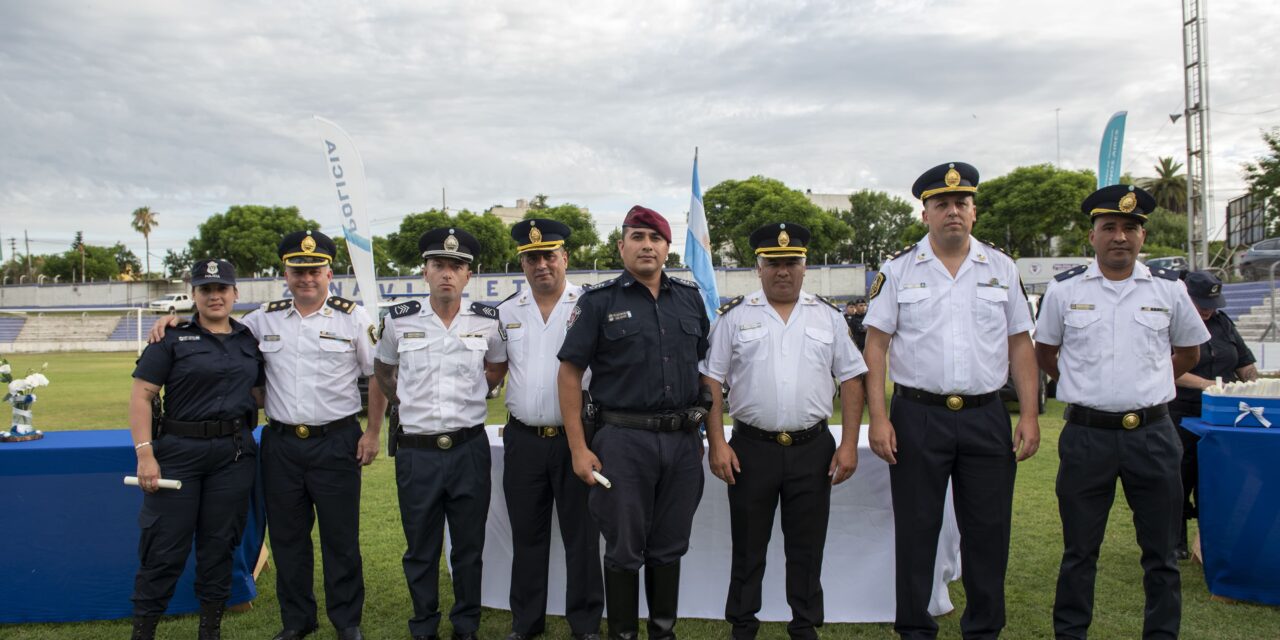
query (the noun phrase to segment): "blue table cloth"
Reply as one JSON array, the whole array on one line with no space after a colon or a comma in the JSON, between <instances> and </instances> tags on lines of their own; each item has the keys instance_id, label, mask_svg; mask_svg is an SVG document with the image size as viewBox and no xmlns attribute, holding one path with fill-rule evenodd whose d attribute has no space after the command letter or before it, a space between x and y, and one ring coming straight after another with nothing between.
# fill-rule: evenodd
<instances>
[{"instance_id":1,"label":"blue table cloth","mask_svg":"<svg viewBox=\"0 0 1280 640\"><path fill-rule=\"evenodd\" d=\"M1198 448L1199 472L1199 522L1205 577L1209 591L1218 596L1280 606L1280 425L1274 428L1214 426L1190 417L1182 422L1183 427L1201 436Z\"/></svg>"},{"instance_id":2,"label":"blue table cloth","mask_svg":"<svg viewBox=\"0 0 1280 640\"><path fill-rule=\"evenodd\" d=\"M123 485L123 476L136 474L136 459L128 430L46 432L43 440L20 443L0 443L0 623L77 621L120 618L132 615L131 593L138 564L138 515L143 497L140 489ZM265 530L261 492L256 482L243 541L235 553L230 605L247 603L258 595L251 574L258 560ZM200 608L193 591L194 550L168 608L168 613L190 613Z\"/></svg>"}]
</instances>

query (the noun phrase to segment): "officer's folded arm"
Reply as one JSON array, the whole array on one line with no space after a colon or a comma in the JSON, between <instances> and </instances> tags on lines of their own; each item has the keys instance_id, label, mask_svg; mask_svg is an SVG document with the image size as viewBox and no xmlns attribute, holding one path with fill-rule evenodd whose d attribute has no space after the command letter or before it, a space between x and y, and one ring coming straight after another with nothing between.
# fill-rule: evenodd
<instances>
[{"instance_id":1,"label":"officer's folded arm","mask_svg":"<svg viewBox=\"0 0 1280 640\"><path fill-rule=\"evenodd\" d=\"M582 380L585 372L584 368L566 360L561 360L557 376L557 383L561 413L567 439L571 452L574 473L589 486L597 483L591 471L602 471L602 464L588 446L582 421Z\"/></svg>"}]
</instances>

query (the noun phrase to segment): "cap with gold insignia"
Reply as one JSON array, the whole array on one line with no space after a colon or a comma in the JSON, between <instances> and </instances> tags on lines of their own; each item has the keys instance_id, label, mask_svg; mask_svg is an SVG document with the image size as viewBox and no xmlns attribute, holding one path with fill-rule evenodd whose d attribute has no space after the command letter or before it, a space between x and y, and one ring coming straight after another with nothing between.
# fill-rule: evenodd
<instances>
[{"instance_id":1,"label":"cap with gold insignia","mask_svg":"<svg viewBox=\"0 0 1280 640\"><path fill-rule=\"evenodd\" d=\"M922 201L927 201L928 198L946 193L975 193L979 182L979 172L975 167L963 162L949 162L937 166L927 171L918 178L913 185L912 190L913 195Z\"/></svg>"},{"instance_id":2,"label":"cap with gold insignia","mask_svg":"<svg viewBox=\"0 0 1280 640\"><path fill-rule=\"evenodd\" d=\"M191 286L196 287L207 284L222 284L232 286L236 286L236 275L234 267L229 261L217 259L199 261L191 267Z\"/></svg>"},{"instance_id":3,"label":"cap with gold insignia","mask_svg":"<svg viewBox=\"0 0 1280 640\"><path fill-rule=\"evenodd\" d=\"M532 251L551 251L564 245L565 241L571 234L571 228L556 220L534 218L524 220L512 226L510 234L517 244L517 255Z\"/></svg>"},{"instance_id":4,"label":"cap with gold insignia","mask_svg":"<svg viewBox=\"0 0 1280 640\"><path fill-rule=\"evenodd\" d=\"M757 256L762 256L767 258L798 257L805 256L811 235L809 230L802 226L794 223L781 222L763 226L753 231L749 237L749 242Z\"/></svg>"},{"instance_id":5,"label":"cap with gold insignia","mask_svg":"<svg viewBox=\"0 0 1280 640\"><path fill-rule=\"evenodd\" d=\"M1100 188L1082 202L1082 212L1089 215L1091 220L1101 215L1113 215L1133 218L1145 224L1147 217L1156 207L1156 199L1146 191L1133 185L1118 184Z\"/></svg>"},{"instance_id":6,"label":"cap with gold insignia","mask_svg":"<svg viewBox=\"0 0 1280 640\"><path fill-rule=\"evenodd\" d=\"M291 233L285 236L278 246L278 253L286 266L295 267L312 267L329 265L336 253L336 245L333 240L326 235L316 230L306 230Z\"/></svg>"},{"instance_id":7,"label":"cap with gold insignia","mask_svg":"<svg viewBox=\"0 0 1280 640\"><path fill-rule=\"evenodd\" d=\"M462 229L454 227L432 229L426 232L419 239L418 246L424 261L432 257L440 257L456 259L470 264L479 253L481 248L479 242L474 236Z\"/></svg>"}]
</instances>

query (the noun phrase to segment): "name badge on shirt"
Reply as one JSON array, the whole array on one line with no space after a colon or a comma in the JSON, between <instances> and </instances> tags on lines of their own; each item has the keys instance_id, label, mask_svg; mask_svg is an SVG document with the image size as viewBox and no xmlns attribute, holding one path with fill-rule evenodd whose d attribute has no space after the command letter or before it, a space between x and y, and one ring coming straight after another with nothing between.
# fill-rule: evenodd
<instances>
[{"instance_id":1,"label":"name badge on shirt","mask_svg":"<svg viewBox=\"0 0 1280 640\"><path fill-rule=\"evenodd\" d=\"M403 336L404 339L414 339L425 338L425 332L406 332Z\"/></svg>"},{"instance_id":2,"label":"name badge on shirt","mask_svg":"<svg viewBox=\"0 0 1280 640\"><path fill-rule=\"evenodd\" d=\"M338 341L350 344L352 341L348 338L342 337L327 331L322 331L318 334L321 339L325 339Z\"/></svg>"},{"instance_id":3,"label":"name badge on shirt","mask_svg":"<svg viewBox=\"0 0 1280 640\"><path fill-rule=\"evenodd\" d=\"M607 318L607 322L613 322L625 319L632 318L632 313L628 310L624 311L616 312L608 314Z\"/></svg>"},{"instance_id":4,"label":"name badge on shirt","mask_svg":"<svg viewBox=\"0 0 1280 640\"><path fill-rule=\"evenodd\" d=\"M763 323L757 322L753 323L747 323L741 324L739 328L741 331L745 331L761 327Z\"/></svg>"},{"instance_id":5,"label":"name badge on shirt","mask_svg":"<svg viewBox=\"0 0 1280 640\"><path fill-rule=\"evenodd\" d=\"M202 336L179 336L178 339L180 342L193 341L200 341Z\"/></svg>"},{"instance_id":6,"label":"name badge on shirt","mask_svg":"<svg viewBox=\"0 0 1280 640\"><path fill-rule=\"evenodd\" d=\"M922 282L920 283L906 283L901 286L902 289L910 289L927 288L927 283Z\"/></svg>"},{"instance_id":7,"label":"name badge on shirt","mask_svg":"<svg viewBox=\"0 0 1280 640\"><path fill-rule=\"evenodd\" d=\"M517 322L515 323L508 323L505 325L507 329L514 329L522 327L522 323Z\"/></svg>"},{"instance_id":8,"label":"name badge on shirt","mask_svg":"<svg viewBox=\"0 0 1280 640\"><path fill-rule=\"evenodd\" d=\"M281 337L280 335L263 335L263 342L271 342L280 341Z\"/></svg>"},{"instance_id":9,"label":"name badge on shirt","mask_svg":"<svg viewBox=\"0 0 1280 640\"><path fill-rule=\"evenodd\" d=\"M998 288L1006 290L1008 289L1008 285L1001 284L998 279L993 278L988 282L980 282L976 285L982 287L987 287Z\"/></svg>"},{"instance_id":10,"label":"name badge on shirt","mask_svg":"<svg viewBox=\"0 0 1280 640\"><path fill-rule=\"evenodd\" d=\"M467 334L460 334L458 338L485 338L484 334L478 333L471 333Z\"/></svg>"},{"instance_id":11,"label":"name badge on shirt","mask_svg":"<svg viewBox=\"0 0 1280 640\"><path fill-rule=\"evenodd\" d=\"M1072 310L1094 310L1096 306L1092 304L1078 303L1074 303L1076 304L1071 304L1069 308Z\"/></svg>"},{"instance_id":12,"label":"name badge on shirt","mask_svg":"<svg viewBox=\"0 0 1280 640\"><path fill-rule=\"evenodd\" d=\"M1151 307L1145 306L1141 307L1141 311L1148 312L1170 313L1169 308L1155 307Z\"/></svg>"}]
</instances>

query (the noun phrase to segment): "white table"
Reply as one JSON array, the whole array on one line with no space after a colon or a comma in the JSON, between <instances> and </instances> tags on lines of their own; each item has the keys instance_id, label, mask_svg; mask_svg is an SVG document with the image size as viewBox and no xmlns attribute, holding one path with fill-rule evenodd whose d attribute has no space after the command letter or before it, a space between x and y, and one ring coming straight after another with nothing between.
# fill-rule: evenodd
<instances>
[{"instance_id":1,"label":"white table","mask_svg":"<svg viewBox=\"0 0 1280 640\"><path fill-rule=\"evenodd\" d=\"M894 522L891 505L888 465L870 452L865 425L861 432L858 470L849 480L833 488L830 518L822 579L825 596L825 622L893 622L895 610ZM682 563L679 615L688 618L723 619L731 562L730 521L726 485L706 469L704 493L693 524L690 549ZM503 445L497 425L487 427L492 453L492 494L487 526L481 601L487 607L507 610L512 559L511 531L502 484L504 469ZM930 613L939 616L953 610L946 584L960 577L959 537L949 493L939 543ZM785 571L780 516L776 516L765 573L760 620L787 621L791 617L785 596ZM563 615L565 601L564 550L554 517L549 570L548 614ZM641 617L648 615L641 595ZM838 443L840 429L831 427Z\"/></svg>"}]
</instances>

